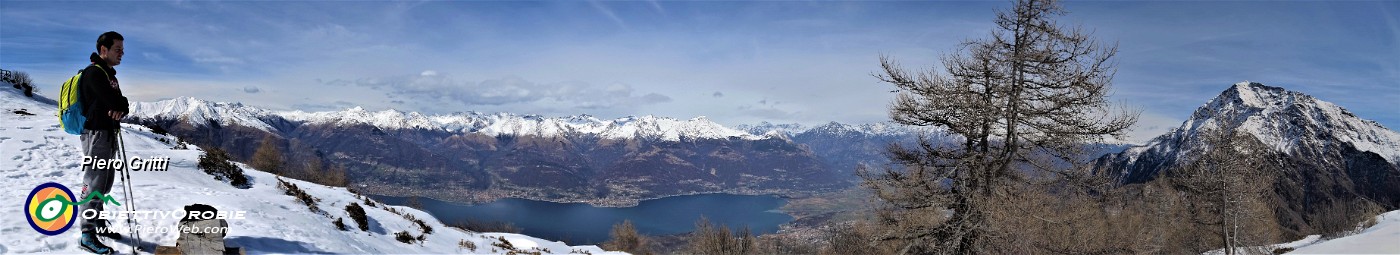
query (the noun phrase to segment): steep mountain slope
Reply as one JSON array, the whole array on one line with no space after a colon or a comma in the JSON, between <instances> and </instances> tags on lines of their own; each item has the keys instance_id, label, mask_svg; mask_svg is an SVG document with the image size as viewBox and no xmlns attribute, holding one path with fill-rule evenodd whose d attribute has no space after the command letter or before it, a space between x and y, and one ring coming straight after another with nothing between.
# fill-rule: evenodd
<instances>
[{"instance_id":1,"label":"steep mountain slope","mask_svg":"<svg viewBox=\"0 0 1400 255\"><path fill-rule=\"evenodd\" d=\"M1204 130L1214 129L1224 124L1235 125L1273 150L1259 152L1280 166L1275 172L1279 178L1273 185L1275 196L1280 202L1277 211L1281 223L1300 234L1348 228L1351 223L1322 217L1330 212L1355 211L1376 206L1390 210L1400 207L1400 140L1400 134L1386 128L1373 121L1362 119L1334 104L1297 92L1256 83L1245 82L1234 85L1198 109L1179 127L1142 145L1098 159L1101 173L1113 175L1123 184L1144 183L1184 163L1185 158L1208 148L1200 134Z\"/></svg>"},{"instance_id":2,"label":"steep mountain slope","mask_svg":"<svg viewBox=\"0 0 1400 255\"><path fill-rule=\"evenodd\" d=\"M116 187L111 195L122 201L132 195L139 210L179 211L186 205L197 203L212 205L221 211L246 211L246 220L230 219L227 245L246 249L249 254L278 253L345 253L368 254L403 253L504 253L508 251L492 245L505 239L520 251L548 251L554 253L610 253L593 246L574 246L517 234L499 233L474 233L447 227L427 213L411 208L379 204L370 207L363 198L342 188L330 187L294 180L287 180L319 200L315 203L323 212L313 212L277 187L276 176L239 165L253 182L248 189L236 188L197 169L196 164L202 152L197 148L172 150L171 137L154 134L143 127L124 124L123 131L129 157L170 157L169 171L132 171L131 175L134 194L126 194ZM58 128L53 101L40 97L33 99L22 96L5 86L0 93L0 172L0 185L7 188L0 196L0 201L7 201L0 211L7 216L0 223L0 253L40 253L83 254L77 246L78 235L77 226L60 235L48 236L34 231L23 218L24 202L31 189L42 183L57 182L76 192L81 188L79 137L67 134ZM126 253L132 245L139 245L149 253L156 245L175 245L178 233L168 232L142 232L143 243L137 244L130 240L109 243L115 250ZM358 231L344 209L350 202L363 204L369 220L369 231ZM395 240L394 232L405 231L416 236L424 231L404 214L423 220L433 231L420 243L406 244ZM176 219L138 219L141 226L166 227L175 226ZM352 226L350 231L340 231L331 223L337 216ZM475 250L458 246L463 242L473 242ZM225 116L223 112L209 111L206 116ZM114 187L123 185L119 179Z\"/></svg>"},{"instance_id":3,"label":"steep mountain slope","mask_svg":"<svg viewBox=\"0 0 1400 255\"><path fill-rule=\"evenodd\" d=\"M221 147L242 160L250 157L263 137L273 137L293 162L322 161L349 168L352 181L366 193L396 196L427 196L443 200L463 202L481 202L507 197L564 202L587 202L599 205L630 205L641 199L696 193L787 194L827 190L849 185L840 174L831 172L811 152L781 137L755 135L725 127L701 117L687 120L648 116L604 120L585 115L557 118L530 115L466 113L429 116L392 110L372 112L359 108L330 112L275 112L237 104L206 102L188 97L162 101L134 103L131 122L159 127L196 144Z\"/></svg>"}]
</instances>

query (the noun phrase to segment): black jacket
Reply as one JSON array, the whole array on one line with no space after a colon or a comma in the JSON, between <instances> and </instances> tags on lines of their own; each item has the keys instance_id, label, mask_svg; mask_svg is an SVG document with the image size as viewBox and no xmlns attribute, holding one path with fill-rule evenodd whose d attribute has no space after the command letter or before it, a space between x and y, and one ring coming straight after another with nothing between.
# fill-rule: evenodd
<instances>
[{"instance_id":1,"label":"black jacket","mask_svg":"<svg viewBox=\"0 0 1400 255\"><path fill-rule=\"evenodd\" d=\"M95 65L90 66L83 70L79 86L79 93L83 108L83 112L86 119L83 129L94 130L112 130L119 128L119 122L108 115L108 111L129 112L129 105L126 97L122 95L118 82L115 69L111 68L98 54L94 53L89 58Z\"/></svg>"}]
</instances>

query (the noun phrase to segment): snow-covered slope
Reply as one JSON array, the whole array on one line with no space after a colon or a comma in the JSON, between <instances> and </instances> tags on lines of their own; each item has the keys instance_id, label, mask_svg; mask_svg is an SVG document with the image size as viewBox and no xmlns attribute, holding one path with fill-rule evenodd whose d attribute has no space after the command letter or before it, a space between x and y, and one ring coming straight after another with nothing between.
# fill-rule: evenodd
<instances>
[{"instance_id":1,"label":"snow-covered slope","mask_svg":"<svg viewBox=\"0 0 1400 255\"><path fill-rule=\"evenodd\" d=\"M1393 254L1400 253L1400 210L1385 213L1375 217L1376 225L1371 226L1353 235L1314 243L1296 248L1291 254Z\"/></svg>"},{"instance_id":2,"label":"snow-covered slope","mask_svg":"<svg viewBox=\"0 0 1400 255\"><path fill-rule=\"evenodd\" d=\"M385 129L422 129L493 135L528 135L548 137L594 135L610 139L627 139L640 138L676 141L683 139L724 139L733 138L756 140L764 137L725 127L702 116L686 120L655 116L627 117L605 120L586 115L563 117L549 117L504 113L488 114L472 112L443 115L425 115L415 112L403 112L395 110L367 111L358 106L341 111L313 112L293 111L271 111L243 105L238 103L216 103L185 97L153 102L134 102L132 106L132 117L150 119L154 118L183 120L198 125L210 120L225 124L237 124L265 130L272 128L267 122L269 118L279 118L289 121L323 124L350 125L363 124Z\"/></svg>"},{"instance_id":3,"label":"snow-covered slope","mask_svg":"<svg viewBox=\"0 0 1400 255\"><path fill-rule=\"evenodd\" d=\"M294 180L288 180L320 200L316 203L325 213L312 212L279 189L274 175L244 167L253 184L249 189L237 189L196 169L199 149L178 150L158 138L165 138L139 126L124 125L123 132L129 157L167 157L171 159L169 172L131 171L134 194L120 192L121 180L115 183L112 195L122 201L133 194L138 210L179 211L186 205L198 203L211 205L221 211L247 211L246 220L229 220L228 246L243 247L250 254L279 253L353 253L357 254L416 253L506 253L492 244L503 238L522 251L546 250L550 253L588 252L594 254L617 253L604 251L595 246L570 246L564 243L510 233L473 233L447 227L427 213L412 208L384 205L364 206L371 226L369 231L359 231L344 209L347 204L364 201L344 188L330 187ZM24 218L24 201L30 190L41 183L58 182L78 193L81 185L79 137L67 134L58 128L54 105L18 95L5 84L0 85L0 128L0 185L5 188L0 198L6 205L0 208L0 235L0 253L46 253L79 254L77 226L59 235L49 236L33 231ZM236 105L219 105L215 107L182 99L141 106L157 107L188 116L248 122L263 112ZM416 236L422 232L417 224L385 208L424 220L433 230L422 243L406 244L395 240L394 233L404 230ZM174 246L178 234L173 232L141 232L144 242L139 245L149 251L156 245ZM140 225L173 226L177 220L138 220ZM134 243L128 240L107 243L124 254ZM340 216L353 230L339 231L331 222ZM463 241L473 242L477 249L463 249L458 244ZM20 109L34 115L20 115L12 112Z\"/></svg>"},{"instance_id":4,"label":"snow-covered slope","mask_svg":"<svg viewBox=\"0 0 1400 255\"><path fill-rule=\"evenodd\" d=\"M1302 239L1291 242L1258 247L1238 248L1239 253L1249 252L1253 250L1274 251L1280 249L1290 248L1294 250L1285 254L1395 254L1400 253L1400 231L1400 210L1383 213L1374 217L1374 225L1359 229L1354 234L1333 239L1323 240L1320 235L1310 235ZM1212 255L1225 254L1224 249L1217 249L1203 254Z\"/></svg>"}]
</instances>

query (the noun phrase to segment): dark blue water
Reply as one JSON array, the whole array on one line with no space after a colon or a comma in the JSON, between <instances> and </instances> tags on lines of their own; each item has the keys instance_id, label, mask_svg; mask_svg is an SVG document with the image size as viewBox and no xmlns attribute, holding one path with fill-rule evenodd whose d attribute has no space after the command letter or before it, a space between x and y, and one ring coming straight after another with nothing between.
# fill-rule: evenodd
<instances>
[{"instance_id":1,"label":"dark blue water","mask_svg":"<svg viewBox=\"0 0 1400 255\"><path fill-rule=\"evenodd\" d=\"M756 234L777 232L778 225L792 221L791 216L775 211L787 201L773 196L716 194L702 194L672 197L642 201L637 206L624 208L596 207L581 203L557 203L518 199L503 199L490 203L475 205L466 205L420 198L423 209L444 223L472 221L483 222L499 221L511 223L523 229L523 234L553 240L565 241L571 244L596 244L607 240L611 227L625 219L631 220L639 232L648 235L663 235L684 233L693 231L696 222L702 215L715 225L726 225L735 230L747 226ZM394 205L406 205L408 198L400 197L370 196L378 201Z\"/></svg>"}]
</instances>

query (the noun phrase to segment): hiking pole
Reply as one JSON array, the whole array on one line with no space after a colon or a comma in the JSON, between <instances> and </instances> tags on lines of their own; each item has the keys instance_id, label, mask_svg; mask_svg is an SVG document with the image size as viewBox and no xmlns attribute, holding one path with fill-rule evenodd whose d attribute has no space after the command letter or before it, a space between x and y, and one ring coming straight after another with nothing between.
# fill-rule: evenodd
<instances>
[{"instance_id":1,"label":"hiking pole","mask_svg":"<svg viewBox=\"0 0 1400 255\"><path fill-rule=\"evenodd\" d=\"M118 152L116 156L120 157L123 163L122 172L116 174L121 178L123 183L122 188L125 194L127 204L125 206L128 211L134 211L134 207L130 202L131 192L126 188L128 183L130 182L129 177L125 173L129 167L129 162L126 157L124 143L121 138L120 125L114 132L118 147L117 146ZM135 228L134 219L128 216L127 220L129 233L133 239L135 237ZM135 245L132 245L132 255L138 254Z\"/></svg>"},{"instance_id":2,"label":"hiking pole","mask_svg":"<svg viewBox=\"0 0 1400 255\"><path fill-rule=\"evenodd\" d=\"M133 191L131 184L129 160L125 151L126 147L122 138L122 134L120 126L115 132L119 147L120 156L125 164L123 164L122 174L124 193L126 193L127 207L128 211L136 211ZM137 230L134 217L127 217L127 220L130 232L136 240L132 246L132 255L138 254L137 249L141 242L139 231Z\"/></svg>"}]
</instances>

